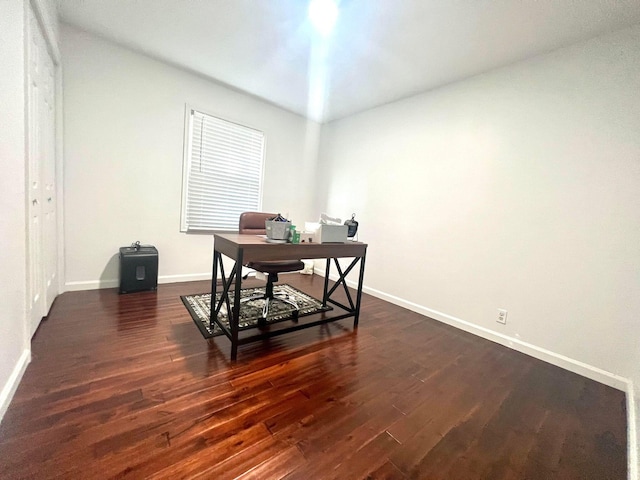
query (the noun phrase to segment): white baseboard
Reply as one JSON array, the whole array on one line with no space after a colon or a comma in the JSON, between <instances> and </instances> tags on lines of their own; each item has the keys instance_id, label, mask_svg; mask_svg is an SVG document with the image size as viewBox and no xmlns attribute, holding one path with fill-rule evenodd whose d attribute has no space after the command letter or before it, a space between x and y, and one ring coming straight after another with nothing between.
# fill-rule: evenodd
<instances>
[{"instance_id":1,"label":"white baseboard","mask_svg":"<svg viewBox=\"0 0 640 480\"><path fill-rule=\"evenodd\" d=\"M447 324L523 353L546 362L620 390L626 391L628 379L585 363L581 362L510 336L499 333L447 314L371 289L363 289L363 291L377 297Z\"/></svg>"},{"instance_id":2,"label":"white baseboard","mask_svg":"<svg viewBox=\"0 0 640 480\"><path fill-rule=\"evenodd\" d=\"M27 367L31 360L31 351L27 349L23 351L23 352L14 368L12 373L7 382L0 393L0 423L4 416L23 376Z\"/></svg>"},{"instance_id":3,"label":"white baseboard","mask_svg":"<svg viewBox=\"0 0 640 480\"><path fill-rule=\"evenodd\" d=\"M182 282L197 281L206 280L211 281L212 275L211 271L210 273L188 274L174 275L170 275L160 276L158 280L159 284L174 283Z\"/></svg>"},{"instance_id":4,"label":"white baseboard","mask_svg":"<svg viewBox=\"0 0 640 480\"><path fill-rule=\"evenodd\" d=\"M383 292L375 289L364 286L363 292L397 305L468 332L554 365L612 387L626 392L630 381L626 378L548 350L507 335L502 334L461 319ZM324 269L315 268L314 272L324 277ZM348 280L347 284L353 288L357 288L357 282ZM336 281L339 276L330 274L330 279Z\"/></svg>"},{"instance_id":5,"label":"white baseboard","mask_svg":"<svg viewBox=\"0 0 640 480\"><path fill-rule=\"evenodd\" d=\"M65 291L74 291L91 290L107 288L115 288L119 286L119 279L109 279L105 280L82 281L78 282L65 282ZM211 273L200 273L198 274L188 274L172 275L158 276L158 284L174 283L194 281L207 280L211 280Z\"/></svg>"},{"instance_id":6,"label":"white baseboard","mask_svg":"<svg viewBox=\"0 0 640 480\"><path fill-rule=\"evenodd\" d=\"M115 288L119 287L119 279L109 279L105 280L99 280L72 282L65 282L65 291L76 291L91 290L109 288ZM211 272L207 273L171 275L158 276L158 284L176 283L185 282L206 280L210 281L212 276ZM296 272L287 272L284 274L291 273L298 273Z\"/></svg>"},{"instance_id":7,"label":"white baseboard","mask_svg":"<svg viewBox=\"0 0 640 480\"><path fill-rule=\"evenodd\" d=\"M91 290L107 288L111 288L118 287L119 283L119 280L98 280L94 281L87 281L69 282L65 282L65 291L76 291Z\"/></svg>"}]
</instances>

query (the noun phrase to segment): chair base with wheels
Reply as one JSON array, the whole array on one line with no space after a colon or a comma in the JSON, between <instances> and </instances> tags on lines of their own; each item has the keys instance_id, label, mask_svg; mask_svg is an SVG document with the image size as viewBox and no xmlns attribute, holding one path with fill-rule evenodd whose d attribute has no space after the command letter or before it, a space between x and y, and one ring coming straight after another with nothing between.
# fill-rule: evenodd
<instances>
[{"instance_id":1,"label":"chair base with wheels","mask_svg":"<svg viewBox=\"0 0 640 480\"><path fill-rule=\"evenodd\" d=\"M258 322L258 326L265 326L268 315L270 306L276 301L285 303L293 307L292 315L295 322L298 319L299 305L284 294L274 294L274 283L278 281L278 273L268 273L268 282L265 288L265 293L251 296L240 300L241 303L257 300L264 300L262 315Z\"/></svg>"}]
</instances>

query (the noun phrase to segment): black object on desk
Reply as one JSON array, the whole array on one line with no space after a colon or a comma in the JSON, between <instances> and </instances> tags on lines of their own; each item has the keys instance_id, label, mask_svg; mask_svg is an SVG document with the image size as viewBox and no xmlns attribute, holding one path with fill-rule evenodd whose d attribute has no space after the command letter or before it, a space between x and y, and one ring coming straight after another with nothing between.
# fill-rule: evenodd
<instances>
[{"instance_id":1,"label":"black object on desk","mask_svg":"<svg viewBox=\"0 0 640 480\"><path fill-rule=\"evenodd\" d=\"M138 242L128 247L122 247L119 249L120 269L120 278L119 293L128 293L147 290L153 290L157 289L158 281L158 251L154 246L148 245L140 245Z\"/></svg>"}]
</instances>

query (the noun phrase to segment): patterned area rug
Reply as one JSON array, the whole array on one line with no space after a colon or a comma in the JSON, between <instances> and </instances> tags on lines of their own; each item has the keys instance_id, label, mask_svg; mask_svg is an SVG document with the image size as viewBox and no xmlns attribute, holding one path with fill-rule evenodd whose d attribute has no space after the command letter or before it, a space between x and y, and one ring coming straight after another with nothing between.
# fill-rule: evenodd
<instances>
[{"instance_id":1,"label":"patterned area rug","mask_svg":"<svg viewBox=\"0 0 640 480\"><path fill-rule=\"evenodd\" d=\"M181 299L188 310L197 327L205 338L209 338L224 334L218 325L214 323L213 327L209 327L210 305L210 293L197 294L181 296ZM331 310L329 306L323 308L320 300L314 298L287 284L276 284L274 288L274 294L281 294L285 295L299 306L298 316L310 315L319 312ZM256 327L261 316L264 302L261 298L243 303L240 310L239 330ZM283 302L276 301L271 304L267 319L267 325L293 318L293 307ZM241 298L264 294L264 286L255 288L242 288L241 293ZM224 325L229 326L226 305L222 305L218 318ZM230 292L230 303L233 304L234 293ZM218 300L222 292L217 292Z\"/></svg>"}]
</instances>

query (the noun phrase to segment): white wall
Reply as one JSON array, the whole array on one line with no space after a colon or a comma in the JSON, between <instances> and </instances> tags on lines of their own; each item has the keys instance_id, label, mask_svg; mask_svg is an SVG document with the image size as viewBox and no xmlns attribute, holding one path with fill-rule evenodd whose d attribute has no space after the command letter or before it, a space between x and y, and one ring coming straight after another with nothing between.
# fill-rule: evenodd
<instances>
[{"instance_id":1,"label":"white wall","mask_svg":"<svg viewBox=\"0 0 640 480\"><path fill-rule=\"evenodd\" d=\"M26 265L25 140L25 47L24 36L25 6L22 0L0 1L0 63L2 70L0 77L0 121L2 136L0 143L0 158L2 162L2 174L0 178L0 253L1 257L0 282L0 420L6 410L29 359L29 341L26 328Z\"/></svg>"},{"instance_id":2,"label":"white wall","mask_svg":"<svg viewBox=\"0 0 640 480\"><path fill-rule=\"evenodd\" d=\"M290 214L293 219L301 222L308 217L312 196L305 191L311 187L316 164L319 125L252 97L217 84L185 71L122 48L63 24L61 31L61 45L64 71L65 209L66 277L68 289L83 289L117 285L118 274L117 249L138 240L158 247L160 260L159 270L160 282L205 278L211 273L212 236L180 233L180 219L185 103L213 114L263 130L266 135L266 159L263 210Z\"/></svg>"},{"instance_id":3,"label":"white wall","mask_svg":"<svg viewBox=\"0 0 640 480\"><path fill-rule=\"evenodd\" d=\"M342 216L355 211L360 222L360 239L369 243L365 283L370 292L624 389L629 378L639 385L640 311L640 26L567 48L329 124L322 129L320 162L324 174L317 207ZM496 323L497 308L508 309L507 325Z\"/></svg>"}]
</instances>

